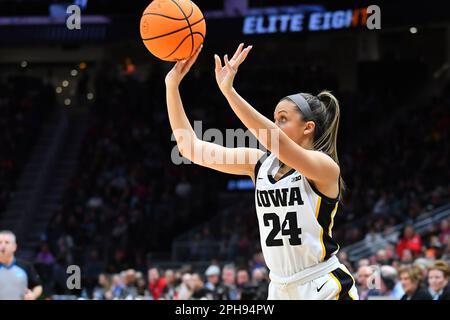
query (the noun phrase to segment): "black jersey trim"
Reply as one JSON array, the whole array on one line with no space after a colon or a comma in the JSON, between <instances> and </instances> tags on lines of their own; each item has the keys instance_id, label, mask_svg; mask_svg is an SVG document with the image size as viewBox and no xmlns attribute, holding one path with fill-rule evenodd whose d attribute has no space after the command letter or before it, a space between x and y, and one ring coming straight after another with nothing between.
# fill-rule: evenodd
<instances>
[{"instance_id":1,"label":"black jersey trim","mask_svg":"<svg viewBox=\"0 0 450 320\"><path fill-rule=\"evenodd\" d=\"M265 153L260 157L255 165L254 170L254 175L255 185L258 177L259 170L264 161L265 161L270 154L270 152L266 152L268 153Z\"/></svg>"},{"instance_id":2,"label":"black jersey trim","mask_svg":"<svg viewBox=\"0 0 450 320\"><path fill-rule=\"evenodd\" d=\"M268 178L271 183L274 184L280 181L286 177L294 173L296 170L292 168L281 177L277 180L274 179L273 176L268 173Z\"/></svg>"},{"instance_id":3,"label":"black jersey trim","mask_svg":"<svg viewBox=\"0 0 450 320\"><path fill-rule=\"evenodd\" d=\"M341 289L339 293L338 294L338 300L353 300L353 298L350 294L351 289L355 283L354 279L348 273L344 271L340 268L338 268L331 272L336 278L340 283L341 287Z\"/></svg>"},{"instance_id":4,"label":"black jersey trim","mask_svg":"<svg viewBox=\"0 0 450 320\"><path fill-rule=\"evenodd\" d=\"M307 179L308 182L314 192L324 200L325 200L330 203L335 203L339 201L340 199L340 189L338 195L336 198L332 198L328 197L319 191L315 186L312 181L311 181Z\"/></svg>"},{"instance_id":5,"label":"black jersey trim","mask_svg":"<svg viewBox=\"0 0 450 320\"><path fill-rule=\"evenodd\" d=\"M280 181L286 177L292 174L296 171L294 168L291 168L290 170L283 174L284 175L277 180L275 180L273 176L269 173L269 170L267 173L268 180L273 184L274 184ZM275 158L274 161L278 159L276 158ZM272 164L273 164L272 162L271 166L272 168Z\"/></svg>"},{"instance_id":6,"label":"black jersey trim","mask_svg":"<svg viewBox=\"0 0 450 320\"><path fill-rule=\"evenodd\" d=\"M254 168L254 178L256 182L256 180L259 172L260 166L261 168L262 163L259 159Z\"/></svg>"},{"instance_id":7,"label":"black jersey trim","mask_svg":"<svg viewBox=\"0 0 450 320\"><path fill-rule=\"evenodd\" d=\"M339 246L332 238L328 233L329 228L331 224L332 217L332 213L336 205L336 202L334 202L334 205L331 203L321 201L317 216L317 220L319 224L322 228L321 241L323 245L324 249L323 256L323 261L326 261L328 259L339 250Z\"/></svg>"}]
</instances>

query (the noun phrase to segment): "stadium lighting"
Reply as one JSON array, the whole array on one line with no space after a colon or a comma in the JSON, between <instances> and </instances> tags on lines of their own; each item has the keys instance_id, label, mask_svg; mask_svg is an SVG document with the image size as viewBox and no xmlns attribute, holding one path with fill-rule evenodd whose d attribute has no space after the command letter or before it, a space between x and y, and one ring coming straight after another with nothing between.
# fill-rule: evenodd
<instances>
[{"instance_id":1,"label":"stadium lighting","mask_svg":"<svg viewBox=\"0 0 450 320\"><path fill-rule=\"evenodd\" d=\"M56 93L60 94L62 91L62 87L58 86L56 89Z\"/></svg>"},{"instance_id":2,"label":"stadium lighting","mask_svg":"<svg viewBox=\"0 0 450 320\"><path fill-rule=\"evenodd\" d=\"M22 68L26 68L28 66L28 62L26 61L22 61L20 65L21 65Z\"/></svg>"},{"instance_id":3,"label":"stadium lighting","mask_svg":"<svg viewBox=\"0 0 450 320\"><path fill-rule=\"evenodd\" d=\"M68 98L64 100L64 104L67 106L70 106L71 102L71 99Z\"/></svg>"},{"instance_id":4,"label":"stadium lighting","mask_svg":"<svg viewBox=\"0 0 450 320\"><path fill-rule=\"evenodd\" d=\"M70 76L76 77L78 75L78 71L76 69L72 69L74 70L71 70L70 74L72 75Z\"/></svg>"},{"instance_id":5,"label":"stadium lighting","mask_svg":"<svg viewBox=\"0 0 450 320\"><path fill-rule=\"evenodd\" d=\"M411 27L409 30L411 34L416 34L418 31L419 30L415 27Z\"/></svg>"},{"instance_id":6,"label":"stadium lighting","mask_svg":"<svg viewBox=\"0 0 450 320\"><path fill-rule=\"evenodd\" d=\"M69 81L65 80L62 82L62 86L65 87L67 87L69 85Z\"/></svg>"},{"instance_id":7,"label":"stadium lighting","mask_svg":"<svg viewBox=\"0 0 450 320\"><path fill-rule=\"evenodd\" d=\"M90 92L87 94L87 99L89 100L93 100L94 96L94 94Z\"/></svg>"}]
</instances>

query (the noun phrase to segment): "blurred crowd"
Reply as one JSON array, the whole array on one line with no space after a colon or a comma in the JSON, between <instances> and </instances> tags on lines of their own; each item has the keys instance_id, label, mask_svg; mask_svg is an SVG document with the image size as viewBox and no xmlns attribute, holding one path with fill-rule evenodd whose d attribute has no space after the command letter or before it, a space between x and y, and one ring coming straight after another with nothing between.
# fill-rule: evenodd
<instances>
[{"instance_id":1,"label":"blurred crowd","mask_svg":"<svg viewBox=\"0 0 450 320\"><path fill-rule=\"evenodd\" d=\"M2 212L6 210L6 205L12 197L20 173L27 161L30 153L38 137L43 124L54 106L54 94L51 87L40 79L35 77L24 75L6 75L4 74L0 76L0 196L0 217Z\"/></svg>"},{"instance_id":2,"label":"blurred crowd","mask_svg":"<svg viewBox=\"0 0 450 320\"><path fill-rule=\"evenodd\" d=\"M92 287L85 286L79 295L81 298L106 300L123 299L166 300L262 300L267 299L268 285L268 270L263 266L254 265L250 267L239 267L232 264L225 264L222 268L217 264L213 264L201 272L196 271L187 265L180 269L169 269L161 270L153 266L145 272L128 269L116 274L99 274L97 283Z\"/></svg>"},{"instance_id":3,"label":"blurred crowd","mask_svg":"<svg viewBox=\"0 0 450 320\"><path fill-rule=\"evenodd\" d=\"M243 261L221 264L214 260L206 269L187 264L178 269L170 268L162 268L154 265L142 270L129 269L113 274L104 273L100 265L94 273L91 264L87 266L83 288L77 295L84 299L107 299L184 300L267 300L269 277L262 253L257 251L249 261ZM401 236L395 244L387 243L385 247L377 251L374 255L354 261L350 261L346 252L341 250L338 255L340 260L352 272L358 291L360 300L384 299L389 300L450 300L450 218L442 221L439 227L430 229L424 236L418 235L410 224L405 227ZM440 243L446 243L444 248Z\"/></svg>"},{"instance_id":4,"label":"blurred crowd","mask_svg":"<svg viewBox=\"0 0 450 320\"><path fill-rule=\"evenodd\" d=\"M448 262L441 260L434 261L426 258L420 258L415 260L412 264L402 265L396 267L390 264L370 265L368 259L363 259L359 261L358 268L355 276L360 300L373 300L377 299L394 300L450 300L450 288L449 284L450 268ZM386 263L384 260L379 263Z\"/></svg>"},{"instance_id":5,"label":"blurred crowd","mask_svg":"<svg viewBox=\"0 0 450 320\"><path fill-rule=\"evenodd\" d=\"M100 273L94 282L89 285L84 285L82 290L76 293L79 299L109 300L267 300L269 279L267 267L252 260L246 267L238 267L233 264L226 264L222 266L215 262L204 270L194 270L191 266L186 265L179 269L150 267L146 272L128 269L115 274ZM449 283L450 271L449 260L439 260L421 257L407 262L400 262L386 252L379 251L375 257L360 259L355 269L352 273L358 290L360 300L373 300L377 299L392 300L450 300L450 287ZM341 260L346 264L345 255L341 254Z\"/></svg>"}]
</instances>

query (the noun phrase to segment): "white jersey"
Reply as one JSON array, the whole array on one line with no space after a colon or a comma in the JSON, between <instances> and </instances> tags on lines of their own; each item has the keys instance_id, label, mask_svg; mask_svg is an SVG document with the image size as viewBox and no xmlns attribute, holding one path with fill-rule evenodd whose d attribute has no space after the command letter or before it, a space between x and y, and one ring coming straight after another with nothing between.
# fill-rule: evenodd
<instances>
[{"instance_id":1,"label":"white jersey","mask_svg":"<svg viewBox=\"0 0 450 320\"><path fill-rule=\"evenodd\" d=\"M294 169L286 173L277 181L273 178L279 168L279 163L274 154L270 154L263 162L259 162L255 167L255 181L256 185L255 202L259 225L261 245L265 260L270 272L282 277L289 277L307 268L327 260L339 250L339 246L332 238L333 221L338 207L338 199L331 199L323 195L314 188L303 175Z\"/></svg>"}]
</instances>

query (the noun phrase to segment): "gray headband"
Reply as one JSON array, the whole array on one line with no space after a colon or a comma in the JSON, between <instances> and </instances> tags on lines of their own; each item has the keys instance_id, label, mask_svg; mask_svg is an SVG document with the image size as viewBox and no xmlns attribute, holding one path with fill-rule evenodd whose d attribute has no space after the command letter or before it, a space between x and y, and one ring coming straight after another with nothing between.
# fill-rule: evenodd
<instances>
[{"instance_id":1,"label":"gray headband","mask_svg":"<svg viewBox=\"0 0 450 320\"><path fill-rule=\"evenodd\" d=\"M299 93L297 94L287 96L282 99L287 99L293 102L298 107L305 118L306 120L310 121L314 121L318 130L316 132L316 136L320 136L322 133L322 129L319 122L316 119L313 113L309 104L303 96Z\"/></svg>"},{"instance_id":2,"label":"gray headband","mask_svg":"<svg viewBox=\"0 0 450 320\"><path fill-rule=\"evenodd\" d=\"M289 95L282 99L287 99L292 101L300 110L307 120L315 120L315 118L309 105L305 98L299 93L300 94Z\"/></svg>"}]
</instances>

